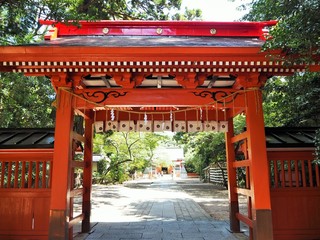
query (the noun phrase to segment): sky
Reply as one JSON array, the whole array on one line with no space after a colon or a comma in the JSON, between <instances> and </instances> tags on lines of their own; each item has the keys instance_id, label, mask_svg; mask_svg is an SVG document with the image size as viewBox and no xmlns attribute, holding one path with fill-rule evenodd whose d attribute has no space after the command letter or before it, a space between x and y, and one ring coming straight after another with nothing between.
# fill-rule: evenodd
<instances>
[{"instance_id":1,"label":"sky","mask_svg":"<svg viewBox=\"0 0 320 240\"><path fill-rule=\"evenodd\" d=\"M233 1L227 0L182 0L182 8L180 9L185 9L186 6L189 9L197 8L202 10L202 12L203 20L208 21L235 21L240 19L246 12L244 11L238 11L236 8L242 4L245 3L251 2L251 0L236 0L232 2Z\"/></svg>"}]
</instances>

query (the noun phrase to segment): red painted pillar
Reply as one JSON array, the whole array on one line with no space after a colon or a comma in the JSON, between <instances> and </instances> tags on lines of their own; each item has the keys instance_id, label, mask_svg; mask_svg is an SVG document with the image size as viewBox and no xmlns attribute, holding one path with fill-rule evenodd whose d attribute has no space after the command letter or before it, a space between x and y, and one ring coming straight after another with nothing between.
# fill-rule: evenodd
<instances>
[{"instance_id":1,"label":"red painted pillar","mask_svg":"<svg viewBox=\"0 0 320 240\"><path fill-rule=\"evenodd\" d=\"M72 95L65 91L58 90L58 99L56 115L55 137L53 161L50 209L49 232L48 238L54 240L64 240L68 238L68 229L69 204L70 184L70 162L72 155L72 140L71 135L73 128L73 118Z\"/></svg>"},{"instance_id":2,"label":"red painted pillar","mask_svg":"<svg viewBox=\"0 0 320 240\"><path fill-rule=\"evenodd\" d=\"M257 240L264 239L273 239L272 217L270 196L269 173L269 167L267 159L266 144L264 125L262 102L262 95L260 90L256 89L251 91L246 92L246 120L248 136L247 140L248 146L248 157L251 161L250 174L250 186L252 197L252 208L253 230L253 239Z\"/></svg>"},{"instance_id":3,"label":"red painted pillar","mask_svg":"<svg viewBox=\"0 0 320 240\"><path fill-rule=\"evenodd\" d=\"M238 194L234 190L237 185L236 180L236 168L233 167L233 163L235 160L235 154L234 145L231 141L231 139L234 135L233 117L228 120L228 132L225 133L226 147L227 166L228 176L228 182L229 204L229 210L230 226L230 230L233 232L240 232L240 223L235 214L239 212Z\"/></svg>"},{"instance_id":4,"label":"red painted pillar","mask_svg":"<svg viewBox=\"0 0 320 240\"><path fill-rule=\"evenodd\" d=\"M83 208L84 218L82 222L82 232L89 232L91 227L90 226L91 204L91 199L92 177L92 166L93 144L93 122L94 124L93 115L93 111L89 110L85 112L85 140L84 157L84 161L85 165L83 171L83 188L84 188L82 208Z\"/></svg>"}]
</instances>

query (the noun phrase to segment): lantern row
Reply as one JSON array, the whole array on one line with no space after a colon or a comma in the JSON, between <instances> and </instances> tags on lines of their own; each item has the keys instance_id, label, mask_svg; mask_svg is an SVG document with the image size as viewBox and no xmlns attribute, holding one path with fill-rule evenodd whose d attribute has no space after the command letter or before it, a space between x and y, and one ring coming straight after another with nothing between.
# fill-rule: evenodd
<instances>
[{"instance_id":1,"label":"lantern row","mask_svg":"<svg viewBox=\"0 0 320 240\"><path fill-rule=\"evenodd\" d=\"M99 133L110 130L118 132L161 132L165 131L178 132L199 132L203 131L210 132L208 131L217 132L228 132L228 121L203 121L205 122L199 121L172 121L168 120L164 121L151 121L139 120L137 121L105 121L107 122L99 121L95 122L95 132Z\"/></svg>"}]
</instances>

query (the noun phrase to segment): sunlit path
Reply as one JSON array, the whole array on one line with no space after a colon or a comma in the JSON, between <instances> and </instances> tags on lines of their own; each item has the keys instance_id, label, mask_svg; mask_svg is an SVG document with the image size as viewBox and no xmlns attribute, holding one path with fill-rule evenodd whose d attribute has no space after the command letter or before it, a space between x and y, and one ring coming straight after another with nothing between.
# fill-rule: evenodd
<instances>
[{"instance_id":1,"label":"sunlit path","mask_svg":"<svg viewBox=\"0 0 320 240\"><path fill-rule=\"evenodd\" d=\"M119 185L109 186L96 186L93 194L92 213L92 222L96 223L91 232L85 239L107 239L111 240L130 239L152 239L156 240L183 239L195 240L240 239L247 239L244 235L240 234L236 235L231 234L227 229L229 227L227 221L217 221L213 219L185 192L181 188L171 176L170 175L154 180L144 180L128 182L123 186Z\"/></svg>"}]
</instances>

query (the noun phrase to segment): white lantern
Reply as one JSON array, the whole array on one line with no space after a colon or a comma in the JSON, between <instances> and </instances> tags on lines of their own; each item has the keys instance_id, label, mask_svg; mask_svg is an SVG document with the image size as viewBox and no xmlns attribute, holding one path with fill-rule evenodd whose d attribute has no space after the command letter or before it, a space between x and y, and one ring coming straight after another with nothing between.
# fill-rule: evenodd
<instances>
[{"instance_id":1,"label":"white lantern","mask_svg":"<svg viewBox=\"0 0 320 240\"><path fill-rule=\"evenodd\" d=\"M153 123L154 128L154 132L172 131L172 128L171 121L154 121L154 125Z\"/></svg>"},{"instance_id":2,"label":"white lantern","mask_svg":"<svg viewBox=\"0 0 320 240\"><path fill-rule=\"evenodd\" d=\"M135 131L135 126L134 121L120 121L119 126L119 131L122 132L126 132Z\"/></svg>"},{"instance_id":3,"label":"white lantern","mask_svg":"<svg viewBox=\"0 0 320 240\"><path fill-rule=\"evenodd\" d=\"M186 132L186 122L184 121L174 121L173 125L174 127L174 132Z\"/></svg>"},{"instance_id":4,"label":"white lantern","mask_svg":"<svg viewBox=\"0 0 320 240\"><path fill-rule=\"evenodd\" d=\"M188 121L188 132L198 132L203 131L203 125L201 121Z\"/></svg>"},{"instance_id":5,"label":"white lantern","mask_svg":"<svg viewBox=\"0 0 320 240\"><path fill-rule=\"evenodd\" d=\"M228 132L228 121L220 121L219 124L219 132Z\"/></svg>"},{"instance_id":6,"label":"white lantern","mask_svg":"<svg viewBox=\"0 0 320 240\"><path fill-rule=\"evenodd\" d=\"M94 128L95 126L95 131L96 133L103 132L104 131L103 122L104 121L97 121L96 123L95 121Z\"/></svg>"},{"instance_id":7,"label":"white lantern","mask_svg":"<svg viewBox=\"0 0 320 240\"><path fill-rule=\"evenodd\" d=\"M137 121L137 125L136 127L137 131L142 132L152 132L152 121L146 121L148 122L141 120L139 121Z\"/></svg>"},{"instance_id":8,"label":"white lantern","mask_svg":"<svg viewBox=\"0 0 320 240\"><path fill-rule=\"evenodd\" d=\"M216 121L207 121L205 122L204 123L204 131L205 131L209 132L208 131L218 132L218 122Z\"/></svg>"},{"instance_id":9,"label":"white lantern","mask_svg":"<svg viewBox=\"0 0 320 240\"><path fill-rule=\"evenodd\" d=\"M118 121L106 121L105 124L105 131L111 130L116 131L118 131Z\"/></svg>"}]
</instances>

